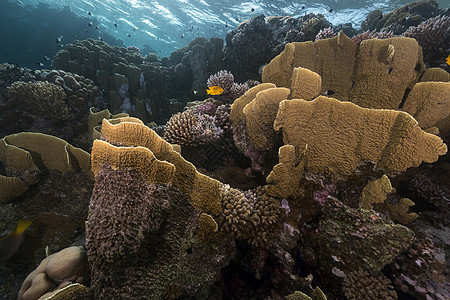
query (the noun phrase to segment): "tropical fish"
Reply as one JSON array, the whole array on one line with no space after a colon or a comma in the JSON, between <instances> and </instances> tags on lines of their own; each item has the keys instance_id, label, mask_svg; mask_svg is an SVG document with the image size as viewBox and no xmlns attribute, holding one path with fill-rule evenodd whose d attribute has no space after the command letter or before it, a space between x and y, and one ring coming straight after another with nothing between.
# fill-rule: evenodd
<instances>
[{"instance_id":1,"label":"tropical fish","mask_svg":"<svg viewBox=\"0 0 450 300\"><path fill-rule=\"evenodd\" d=\"M223 93L223 91L224 91L222 87L218 86L213 86L206 89L208 95L219 95Z\"/></svg>"},{"instance_id":2,"label":"tropical fish","mask_svg":"<svg viewBox=\"0 0 450 300\"><path fill-rule=\"evenodd\" d=\"M16 252L23 242L23 238L24 238L23 234L26 229L31 225L32 221L26 220L20 220L15 230L10 233L4 237L0 239L0 261L4 261L10 258Z\"/></svg>"},{"instance_id":3,"label":"tropical fish","mask_svg":"<svg viewBox=\"0 0 450 300\"><path fill-rule=\"evenodd\" d=\"M446 62L449 66L450 65L450 53L446 59Z\"/></svg>"}]
</instances>

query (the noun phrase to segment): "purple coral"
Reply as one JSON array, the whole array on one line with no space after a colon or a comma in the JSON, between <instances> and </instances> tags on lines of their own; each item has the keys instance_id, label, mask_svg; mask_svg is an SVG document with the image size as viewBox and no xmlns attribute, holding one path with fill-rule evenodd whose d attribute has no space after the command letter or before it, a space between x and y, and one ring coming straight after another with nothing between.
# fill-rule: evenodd
<instances>
[{"instance_id":1,"label":"purple coral","mask_svg":"<svg viewBox=\"0 0 450 300\"><path fill-rule=\"evenodd\" d=\"M336 33L334 32L332 27L326 27L328 28L321 29L318 33L315 38L315 41L325 39L332 38L336 36Z\"/></svg>"},{"instance_id":2,"label":"purple coral","mask_svg":"<svg viewBox=\"0 0 450 300\"><path fill-rule=\"evenodd\" d=\"M358 44L365 40L370 39L383 39L390 38L395 36L393 32L394 31L382 31L378 32L375 30L371 31L366 31L356 35L352 37L352 40L356 43Z\"/></svg>"},{"instance_id":3,"label":"purple coral","mask_svg":"<svg viewBox=\"0 0 450 300\"><path fill-rule=\"evenodd\" d=\"M234 77L232 73L226 70L221 70L215 74L210 76L207 81L207 83L208 87L217 86L219 86L223 88L223 94L225 94L229 93L234 82Z\"/></svg>"},{"instance_id":4,"label":"purple coral","mask_svg":"<svg viewBox=\"0 0 450 300\"><path fill-rule=\"evenodd\" d=\"M214 116L215 113L218 106L215 103L211 102L206 102L196 107L197 112L201 114L205 114L207 115Z\"/></svg>"}]
</instances>

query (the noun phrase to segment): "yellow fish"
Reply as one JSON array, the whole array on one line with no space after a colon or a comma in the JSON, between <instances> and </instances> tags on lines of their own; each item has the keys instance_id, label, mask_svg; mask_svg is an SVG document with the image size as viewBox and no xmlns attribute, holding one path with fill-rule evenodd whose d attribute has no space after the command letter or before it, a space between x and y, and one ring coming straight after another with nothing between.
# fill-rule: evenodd
<instances>
[{"instance_id":1,"label":"yellow fish","mask_svg":"<svg viewBox=\"0 0 450 300\"><path fill-rule=\"evenodd\" d=\"M223 91L224 91L222 87L218 86L213 86L206 89L208 95L219 95L223 93Z\"/></svg>"},{"instance_id":2,"label":"yellow fish","mask_svg":"<svg viewBox=\"0 0 450 300\"><path fill-rule=\"evenodd\" d=\"M4 261L10 258L17 250L21 245L23 241L24 236L23 235L24 231L31 225L32 221L26 220L20 220L15 230L10 233L4 237L0 239L0 261Z\"/></svg>"},{"instance_id":3,"label":"yellow fish","mask_svg":"<svg viewBox=\"0 0 450 300\"><path fill-rule=\"evenodd\" d=\"M450 65L450 53L446 59L446 62L449 66Z\"/></svg>"}]
</instances>

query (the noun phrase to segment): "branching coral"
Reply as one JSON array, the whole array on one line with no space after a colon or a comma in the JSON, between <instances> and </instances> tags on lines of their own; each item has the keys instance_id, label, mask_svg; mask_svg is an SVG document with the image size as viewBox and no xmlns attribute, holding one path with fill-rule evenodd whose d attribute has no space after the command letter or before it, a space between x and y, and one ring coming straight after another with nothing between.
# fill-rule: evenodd
<instances>
[{"instance_id":1,"label":"branching coral","mask_svg":"<svg viewBox=\"0 0 450 300\"><path fill-rule=\"evenodd\" d=\"M370 275L367 271L361 270L356 270L347 274L344 279L343 289L346 297L350 300L364 299L373 300L383 299L390 300L395 300L398 298L389 279L387 278L381 273L375 276Z\"/></svg>"},{"instance_id":2,"label":"branching coral","mask_svg":"<svg viewBox=\"0 0 450 300\"><path fill-rule=\"evenodd\" d=\"M232 73L226 70L221 70L215 74L210 76L207 81L208 88L209 87L215 86L219 86L224 89L223 93L225 94L229 93L234 82L234 77Z\"/></svg>"},{"instance_id":3,"label":"branching coral","mask_svg":"<svg viewBox=\"0 0 450 300\"><path fill-rule=\"evenodd\" d=\"M187 146L195 146L212 142L218 140L223 131L223 130L215 125L215 121L213 117L207 114L199 114L192 110L188 110L181 113L178 113L172 116L167 123L164 137L169 143Z\"/></svg>"},{"instance_id":4,"label":"branching coral","mask_svg":"<svg viewBox=\"0 0 450 300\"><path fill-rule=\"evenodd\" d=\"M276 199L269 196L263 187L259 187L254 191L249 190L245 192L232 188L228 185L223 185L220 190L222 202L223 211L220 217L223 220L219 228L224 231L232 234L236 239L246 240L254 246L266 248L270 247L276 237L277 228L279 224L281 212L281 208L280 204Z\"/></svg>"}]
</instances>

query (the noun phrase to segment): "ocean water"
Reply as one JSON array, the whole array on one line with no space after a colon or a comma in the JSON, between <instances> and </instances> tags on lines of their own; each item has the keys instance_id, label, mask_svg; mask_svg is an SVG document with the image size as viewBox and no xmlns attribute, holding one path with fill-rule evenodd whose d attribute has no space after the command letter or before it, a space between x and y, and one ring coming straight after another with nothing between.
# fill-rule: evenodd
<instances>
[{"instance_id":1,"label":"ocean water","mask_svg":"<svg viewBox=\"0 0 450 300\"><path fill-rule=\"evenodd\" d=\"M296 17L309 13L321 13L334 25L350 23L357 29L369 12L378 8L387 13L411 1L405 0L385 0L381 1L369 0L360 1L348 0L300 1L284 0L255 0L249 1L227 0L219 1L211 0L79 0L22 0L23 9L10 12L7 8L0 12L0 34L7 37L0 49L0 60L4 61L17 59L17 63L29 66L40 62L30 61L26 53L32 50L27 48L38 47L50 53L42 54L52 57L61 45L55 45L54 39L61 36L63 45L77 39L90 37L104 40L109 43L124 46L134 45L148 52L156 52L161 57L168 56L172 52L186 45L197 36L224 38L227 32L235 28L243 21L260 14L267 16L289 15ZM439 0L440 8L449 8L450 0ZM8 42L8 36L16 41L25 40L16 47L14 43ZM32 14L36 5L40 5L42 13ZM63 12L52 15L51 9L57 9ZM34 39L33 46L29 46L25 41ZM20 24L25 30L15 30ZM8 2L18 2L15 0L1 0ZM39 28L39 32L34 32L33 28ZM27 32L26 27L31 27ZM53 48L49 49L49 43Z\"/></svg>"}]
</instances>

